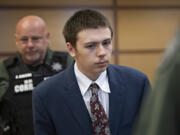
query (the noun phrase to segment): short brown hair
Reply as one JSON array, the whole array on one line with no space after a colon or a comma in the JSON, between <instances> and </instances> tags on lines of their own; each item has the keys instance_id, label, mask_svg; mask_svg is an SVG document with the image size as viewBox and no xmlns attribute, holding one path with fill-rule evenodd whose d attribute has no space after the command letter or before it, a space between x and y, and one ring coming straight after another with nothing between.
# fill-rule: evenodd
<instances>
[{"instance_id":1,"label":"short brown hair","mask_svg":"<svg viewBox=\"0 0 180 135\"><path fill-rule=\"evenodd\" d=\"M77 37L78 32L79 32L85 29L91 28L108 27L110 29L111 33L111 38L113 35L113 31L111 26L109 22L105 16L98 12L94 10L91 10L87 9L85 10L81 10L77 12L72 16L69 19L66 23L63 30L63 33L66 43L69 42L71 43L73 47L76 47L76 43Z\"/></svg>"}]
</instances>

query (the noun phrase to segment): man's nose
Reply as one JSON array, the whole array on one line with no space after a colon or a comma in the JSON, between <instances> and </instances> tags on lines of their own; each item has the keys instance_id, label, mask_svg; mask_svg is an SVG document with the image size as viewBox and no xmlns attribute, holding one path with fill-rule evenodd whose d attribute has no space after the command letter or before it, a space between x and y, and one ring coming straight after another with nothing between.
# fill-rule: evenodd
<instances>
[{"instance_id":1,"label":"man's nose","mask_svg":"<svg viewBox=\"0 0 180 135\"><path fill-rule=\"evenodd\" d=\"M33 42L31 38L28 38L27 45L29 47L33 47Z\"/></svg>"},{"instance_id":2,"label":"man's nose","mask_svg":"<svg viewBox=\"0 0 180 135\"><path fill-rule=\"evenodd\" d=\"M97 55L103 57L101 56L105 56L106 52L104 47L101 43L100 45L98 45L97 51Z\"/></svg>"}]
</instances>

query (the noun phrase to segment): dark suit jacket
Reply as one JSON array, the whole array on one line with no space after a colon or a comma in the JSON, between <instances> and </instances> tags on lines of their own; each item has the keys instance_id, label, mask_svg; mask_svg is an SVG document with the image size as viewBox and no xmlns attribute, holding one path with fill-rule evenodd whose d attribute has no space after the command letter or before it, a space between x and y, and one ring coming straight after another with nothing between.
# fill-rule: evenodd
<instances>
[{"instance_id":1,"label":"dark suit jacket","mask_svg":"<svg viewBox=\"0 0 180 135\"><path fill-rule=\"evenodd\" d=\"M73 65L63 72L56 75L48 79L35 88L33 92L33 107L35 130L35 134L38 135L92 135L91 124L91 120L87 109L82 96L74 73ZM111 92L109 95L109 119L110 125L111 135L130 135L134 121L139 110L143 97L147 90L149 86L149 82L146 76L142 73L134 69L126 67L111 65L109 65L107 69L108 78Z\"/></svg>"}]
</instances>

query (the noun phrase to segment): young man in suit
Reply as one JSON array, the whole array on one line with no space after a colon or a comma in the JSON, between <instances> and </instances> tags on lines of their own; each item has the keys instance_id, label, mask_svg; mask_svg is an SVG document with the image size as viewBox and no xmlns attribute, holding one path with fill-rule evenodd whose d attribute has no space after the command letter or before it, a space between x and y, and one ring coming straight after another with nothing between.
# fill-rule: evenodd
<instances>
[{"instance_id":1,"label":"young man in suit","mask_svg":"<svg viewBox=\"0 0 180 135\"><path fill-rule=\"evenodd\" d=\"M36 88L33 93L34 122L36 135L112 135L130 135L134 121L138 112L144 95L148 89L149 85L149 82L146 75L134 69L126 67L113 65L109 64L112 52L112 42L113 32L110 24L106 18L99 12L92 10L82 10L75 13L66 23L63 32L66 42L69 54L75 59L75 63L69 68L62 73L48 79L37 87Z\"/></svg>"}]
</instances>

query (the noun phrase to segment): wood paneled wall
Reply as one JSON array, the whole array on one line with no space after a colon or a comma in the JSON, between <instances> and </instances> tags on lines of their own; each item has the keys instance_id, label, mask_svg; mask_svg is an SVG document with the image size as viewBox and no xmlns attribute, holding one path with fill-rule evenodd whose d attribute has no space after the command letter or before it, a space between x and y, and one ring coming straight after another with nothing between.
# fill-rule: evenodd
<instances>
[{"instance_id":1,"label":"wood paneled wall","mask_svg":"<svg viewBox=\"0 0 180 135\"><path fill-rule=\"evenodd\" d=\"M111 62L115 64L122 65L126 65L140 70L146 73L152 82L154 77L155 72L159 64L166 46L169 44L179 25L180 17L180 0L150 0L152 1L144 0L130 0L126 1L122 0L78 0L74 1L70 0L55 0L51 1L37 0L26 1L22 0L0 0L0 39L1 43L0 48L0 61L8 57L13 55L17 50L15 44L14 37L15 27L18 20L22 17L28 15L37 15L42 17L46 21L48 29L51 34L51 42L50 47L54 50L61 50L66 51L66 45L62 33L63 26L67 19L76 11L80 9L89 8L97 10L103 13L110 21L114 29L115 33L113 41L114 48L112 60Z\"/></svg>"}]
</instances>

